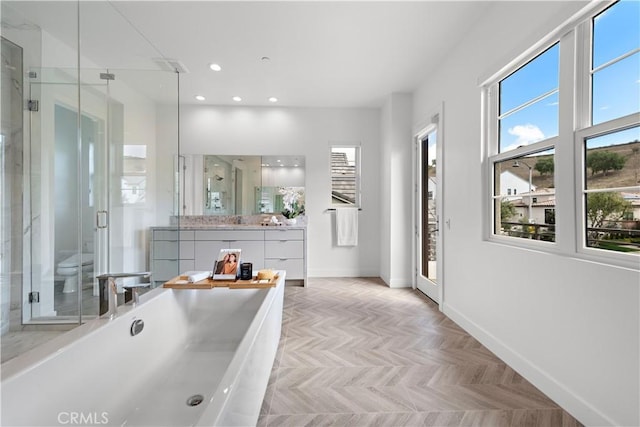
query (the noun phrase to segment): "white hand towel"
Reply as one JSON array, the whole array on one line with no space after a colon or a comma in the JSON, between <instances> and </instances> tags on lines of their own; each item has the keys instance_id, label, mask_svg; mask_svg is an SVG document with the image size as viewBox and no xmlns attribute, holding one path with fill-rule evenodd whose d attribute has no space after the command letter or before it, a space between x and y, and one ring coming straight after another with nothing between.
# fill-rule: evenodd
<instances>
[{"instance_id":1,"label":"white hand towel","mask_svg":"<svg viewBox=\"0 0 640 427\"><path fill-rule=\"evenodd\" d=\"M336 224L337 246L357 246L358 242L358 208L349 207L347 208L336 208Z\"/></svg>"},{"instance_id":2,"label":"white hand towel","mask_svg":"<svg viewBox=\"0 0 640 427\"><path fill-rule=\"evenodd\" d=\"M211 274L211 272L207 271L188 271L183 274L183 276L188 276L188 279L189 283L195 283L208 278Z\"/></svg>"}]
</instances>

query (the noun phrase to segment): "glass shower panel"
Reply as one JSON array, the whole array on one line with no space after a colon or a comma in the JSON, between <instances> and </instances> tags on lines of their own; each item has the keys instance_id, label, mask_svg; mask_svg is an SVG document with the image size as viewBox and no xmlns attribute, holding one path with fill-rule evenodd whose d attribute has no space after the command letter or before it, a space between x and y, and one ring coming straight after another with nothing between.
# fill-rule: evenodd
<instances>
[{"instance_id":1,"label":"glass shower panel","mask_svg":"<svg viewBox=\"0 0 640 427\"><path fill-rule=\"evenodd\" d=\"M79 201L81 219L79 223L82 237L82 256L85 261L85 271L89 276L82 289L81 300L81 314L83 319L99 315L99 295L97 275L108 272L109 241L108 236L108 187L109 131L112 118L109 113L108 81L102 78L104 71L81 69L80 74L80 107L81 111L79 151L82 159L78 173L82 189Z\"/></svg>"},{"instance_id":2,"label":"glass shower panel","mask_svg":"<svg viewBox=\"0 0 640 427\"><path fill-rule=\"evenodd\" d=\"M104 131L96 133L95 146L89 148L93 162L88 162L94 169L84 174L85 179L89 180L92 197L88 201L92 206L85 211L94 224L93 247L94 251L95 275L106 273L127 273L148 271L148 245L150 228L163 222L167 223L172 213L172 199L165 200L155 195L170 194L166 189L172 189L173 159L177 152L177 74L164 71L108 69L82 69L82 115L90 115L98 122L105 122ZM118 279L118 292L123 294L123 287L140 279ZM92 314L90 306L83 304L83 314L88 315ZM97 283L94 283L94 294L97 294Z\"/></svg>"},{"instance_id":3,"label":"glass shower panel","mask_svg":"<svg viewBox=\"0 0 640 427\"><path fill-rule=\"evenodd\" d=\"M171 225L171 217L179 214L174 207L174 180L177 175L173 160L178 154L178 74L156 58L163 57L118 10L112 2L22 2L2 1L2 36L23 49L22 81L22 98L16 103L24 113L24 200L24 228L3 214L2 237L18 232L23 240L13 249L25 254L18 298L25 323L80 323L84 317L97 315L97 288L94 277L103 272L135 272L148 270L149 226ZM4 207L8 206L8 173L5 167L0 188ZM127 49L119 48L108 35L117 33L127 40ZM2 160L7 165L7 143L3 121ZM5 313L6 289L2 287L2 309ZM11 219L19 212L11 203ZM9 101L3 86L2 102ZM56 20L43 19L55 13Z\"/></svg>"},{"instance_id":4,"label":"glass shower panel","mask_svg":"<svg viewBox=\"0 0 640 427\"><path fill-rule=\"evenodd\" d=\"M37 293L37 298L31 303L31 320L46 320L52 318L73 322L79 321L80 301L78 295L84 281L81 265L82 261L81 206L79 202L83 193L79 178L79 166L82 160L79 142L77 101L78 97L77 70L60 68L31 68L28 75L29 98L31 102L30 113L31 221L31 292Z\"/></svg>"},{"instance_id":5,"label":"glass shower panel","mask_svg":"<svg viewBox=\"0 0 640 427\"><path fill-rule=\"evenodd\" d=\"M102 175L94 179L96 200L102 207L96 209L98 226L95 235L95 246L97 257L95 274L108 273L124 273L149 271L149 255L150 226L170 225L171 217L179 214L174 206L180 195L174 191L174 182L179 177L174 162L178 154L178 75L160 53L122 13L127 7L124 3L104 2L79 2L81 52L85 61L80 61L83 91L98 90L106 96L104 105L106 109L104 152L96 151L96 174ZM119 291L130 282L138 279L118 279ZM83 98L80 103L82 112L87 106ZM118 40L126 40L126 48L121 47ZM97 66L84 67L90 63Z\"/></svg>"}]
</instances>

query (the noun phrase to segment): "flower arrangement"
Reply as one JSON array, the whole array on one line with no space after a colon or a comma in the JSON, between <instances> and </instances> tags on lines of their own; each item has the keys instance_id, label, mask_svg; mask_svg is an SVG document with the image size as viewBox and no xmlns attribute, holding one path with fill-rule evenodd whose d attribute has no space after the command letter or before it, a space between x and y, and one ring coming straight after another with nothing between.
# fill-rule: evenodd
<instances>
[{"instance_id":1,"label":"flower arrangement","mask_svg":"<svg viewBox=\"0 0 640 427\"><path fill-rule=\"evenodd\" d=\"M279 187L279 193L283 195L284 210L281 212L284 217L288 219L293 219L300 215L304 214L304 187Z\"/></svg>"}]
</instances>

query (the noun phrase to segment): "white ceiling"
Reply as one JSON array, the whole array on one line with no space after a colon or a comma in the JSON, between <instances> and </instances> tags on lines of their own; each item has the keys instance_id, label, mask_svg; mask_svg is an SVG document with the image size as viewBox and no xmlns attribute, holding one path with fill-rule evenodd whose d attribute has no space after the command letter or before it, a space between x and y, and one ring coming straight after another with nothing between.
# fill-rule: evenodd
<instances>
[{"instance_id":1,"label":"white ceiling","mask_svg":"<svg viewBox=\"0 0 640 427\"><path fill-rule=\"evenodd\" d=\"M100 65L112 69L125 68L158 69L152 59L162 56L180 61L189 71L180 76L181 103L197 104L269 106L268 97L275 96L280 101L275 105L301 107L378 107L391 92L409 92L415 89L458 43L470 27L488 11L490 2L432 1L352 1L285 1L231 2L209 1L91 1L80 3L80 31L83 55ZM77 5L73 2L4 2L54 36L74 46L76 42ZM220 64L223 71L213 72L207 66L213 62ZM244 98L240 104L230 100L235 94ZM198 93L207 99L203 102L193 99Z\"/></svg>"}]
</instances>

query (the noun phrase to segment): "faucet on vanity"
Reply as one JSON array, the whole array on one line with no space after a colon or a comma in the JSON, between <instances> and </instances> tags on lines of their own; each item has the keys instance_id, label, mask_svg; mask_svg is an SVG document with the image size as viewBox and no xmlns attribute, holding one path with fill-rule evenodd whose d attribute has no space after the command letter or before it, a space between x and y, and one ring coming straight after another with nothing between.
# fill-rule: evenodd
<instances>
[{"instance_id":1,"label":"faucet on vanity","mask_svg":"<svg viewBox=\"0 0 640 427\"><path fill-rule=\"evenodd\" d=\"M120 273L110 274L108 273L97 276L99 283L99 298L100 302L99 309L99 316L109 313L109 318L114 318L117 313L117 290L116 279L135 277L150 278L151 272L141 272L139 273ZM125 287L125 303L133 300L135 304L139 302L139 289L143 287L148 287L151 283L142 283Z\"/></svg>"}]
</instances>

